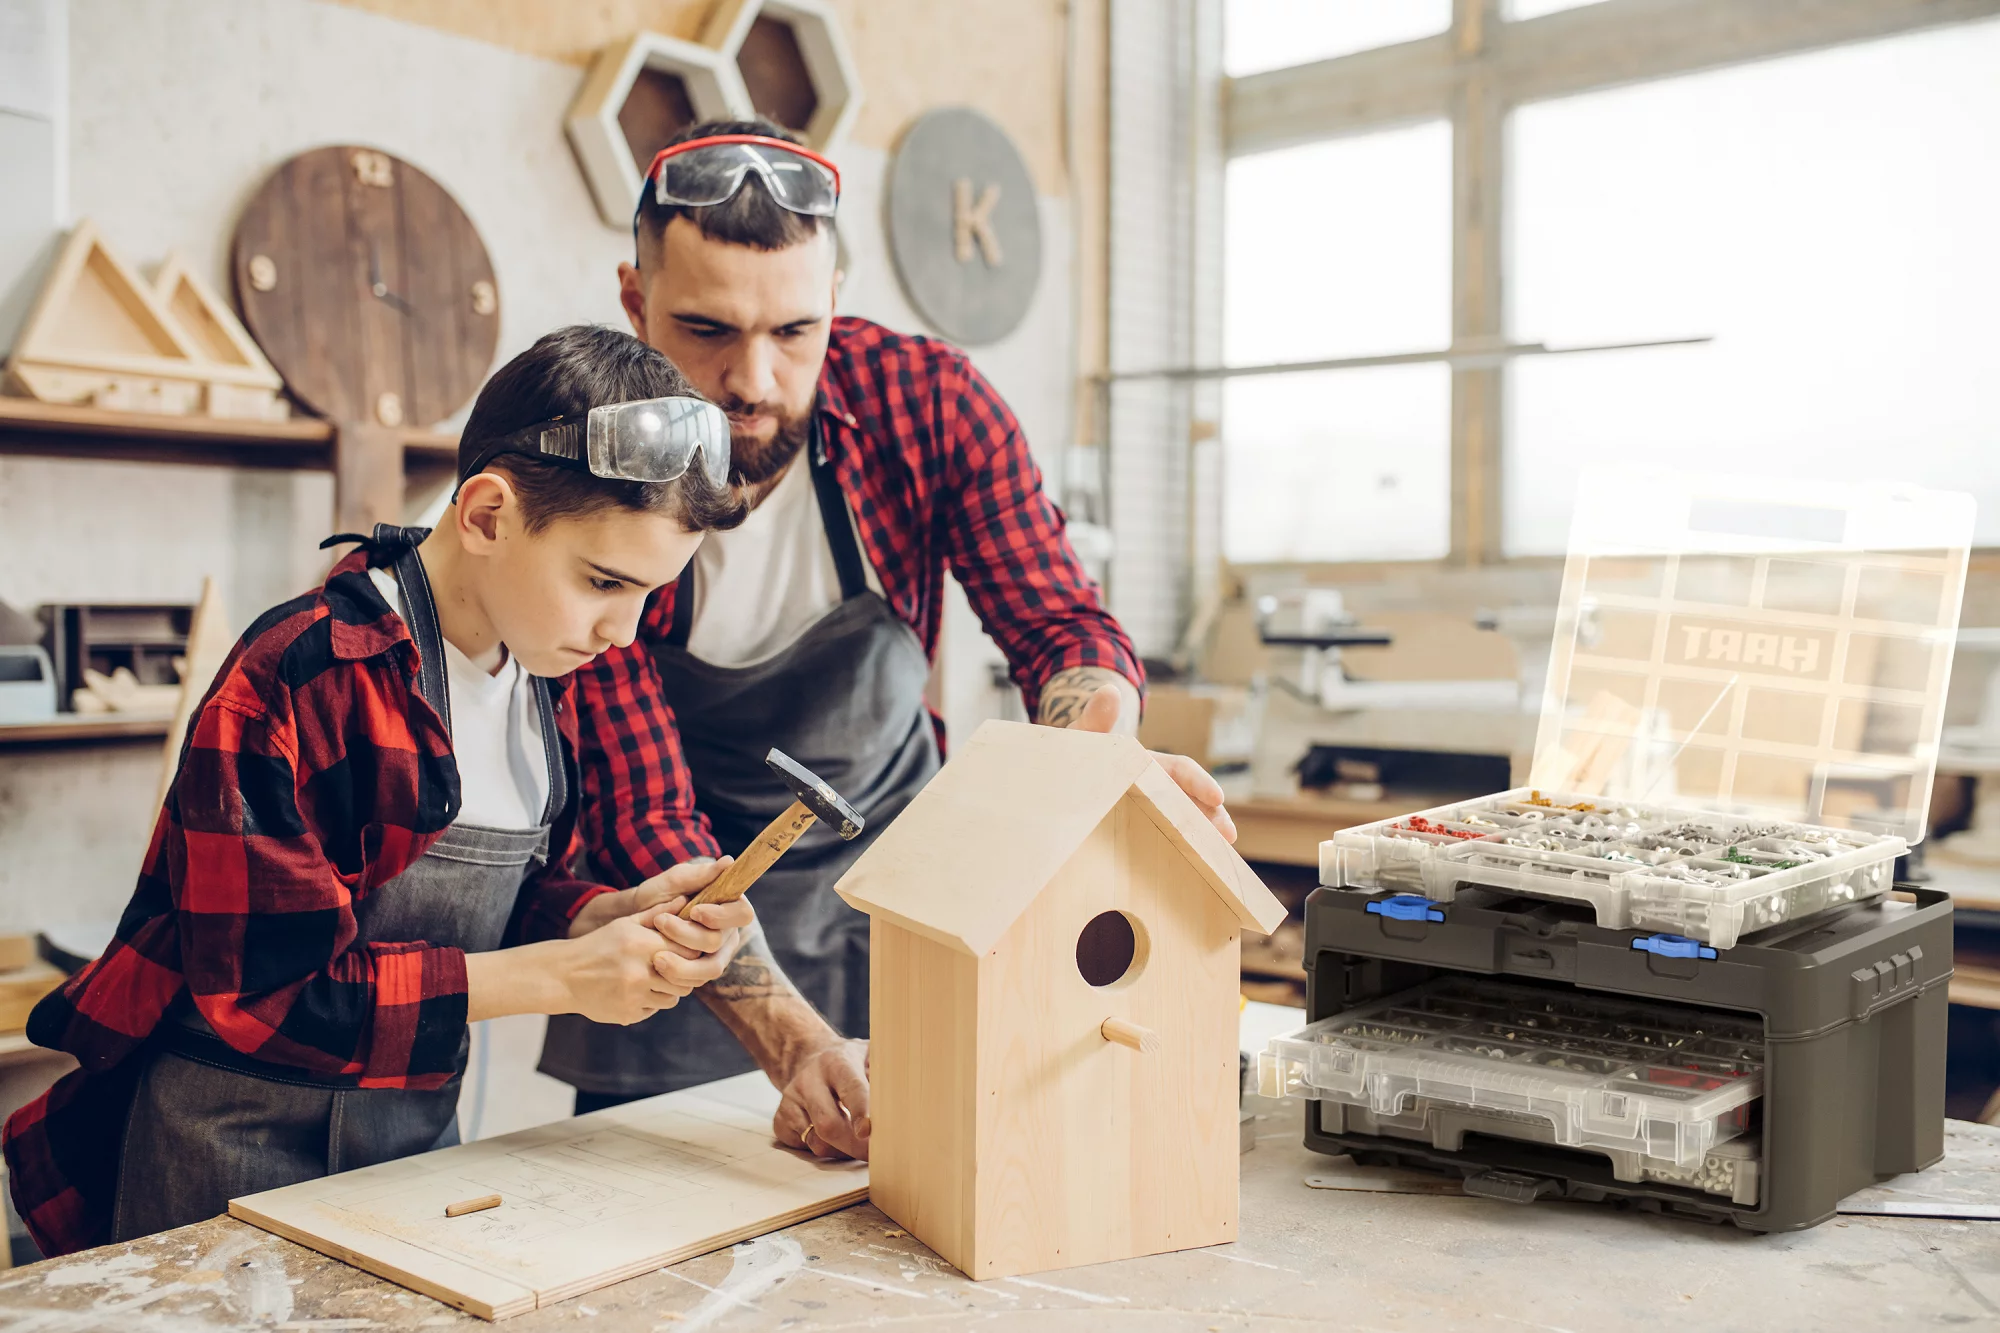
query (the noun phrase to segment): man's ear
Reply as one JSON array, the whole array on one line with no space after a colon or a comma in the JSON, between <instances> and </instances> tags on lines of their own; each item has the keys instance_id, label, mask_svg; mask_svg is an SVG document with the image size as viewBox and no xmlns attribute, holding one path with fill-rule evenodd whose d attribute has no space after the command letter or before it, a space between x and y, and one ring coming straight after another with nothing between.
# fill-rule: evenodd
<instances>
[{"instance_id":1,"label":"man's ear","mask_svg":"<svg viewBox=\"0 0 2000 1333\"><path fill-rule=\"evenodd\" d=\"M510 479L498 472L486 471L467 479L462 486L454 509L456 527L463 549L472 554L490 554L501 540L520 528L520 500Z\"/></svg>"},{"instance_id":2,"label":"man's ear","mask_svg":"<svg viewBox=\"0 0 2000 1333\"><path fill-rule=\"evenodd\" d=\"M620 290L619 295L621 304L627 314L634 335L642 342L647 342L646 317L646 300L643 274L639 268L628 262L621 262L618 271Z\"/></svg>"}]
</instances>

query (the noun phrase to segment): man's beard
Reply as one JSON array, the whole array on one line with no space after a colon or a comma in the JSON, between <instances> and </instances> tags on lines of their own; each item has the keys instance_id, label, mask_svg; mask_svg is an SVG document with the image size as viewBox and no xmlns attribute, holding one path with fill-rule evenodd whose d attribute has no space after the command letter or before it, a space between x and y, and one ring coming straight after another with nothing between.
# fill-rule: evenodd
<instances>
[{"instance_id":1,"label":"man's beard","mask_svg":"<svg viewBox=\"0 0 2000 1333\"><path fill-rule=\"evenodd\" d=\"M732 483L739 486L757 486L769 481L784 471L803 449L811 433L811 415L809 410L795 419L780 418L778 428L769 441L745 441L732 432L731 449ZM718 404L731 415L748 415L762 405L750 405L737 400L729 400Z\"/></svg>"}]
</instances>

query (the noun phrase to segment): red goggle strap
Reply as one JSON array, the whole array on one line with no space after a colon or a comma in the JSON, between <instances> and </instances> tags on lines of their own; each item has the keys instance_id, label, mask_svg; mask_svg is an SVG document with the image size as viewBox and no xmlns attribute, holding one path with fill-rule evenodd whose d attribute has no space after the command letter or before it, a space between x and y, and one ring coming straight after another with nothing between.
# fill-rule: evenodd
<instances>
[{"instance_id":1,"label":"red goggle strap","mask_svg":"<svg viewBox=\"0 0 2000 1333\"><path fill-rule=\"evenodd\" d=\"M734 144L755 145L801 156L825 168L832 176L837 198L841 190L839 169L828 159L798 144L770 136L743 134L730 134L700 138L663 148L655 155L642 180L642 186L653 184L663 163L671 157L703 147Z\"/></svg>"}]
</instances>

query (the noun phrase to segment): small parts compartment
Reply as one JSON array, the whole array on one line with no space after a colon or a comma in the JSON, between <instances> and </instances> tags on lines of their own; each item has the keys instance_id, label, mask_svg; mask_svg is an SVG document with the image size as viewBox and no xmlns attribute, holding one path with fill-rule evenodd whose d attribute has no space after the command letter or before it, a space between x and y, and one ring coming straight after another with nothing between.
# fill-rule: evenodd
<instances>
[{"instance_id":1,"label":"small parts compartment","mask_svg":"<svg viewBox=\"0 0 2000 1333\"><path fill-rule=\"evenodd\" d=\"M1656 1180L1732 1196L1740 1190L1738 1162L1755 1160L1755 1150L1717 1155L1719 1149L1744 1135L1764 1085L1763 1027L1755 1018L1446 975L1393 996L1331 1016L1272 1042L1258 1062L1262 1094L1315 1099L1359 1110L1350 1131L1418 1138L1452 1150L1467 1130L1599 1152L1610 1158L1620 1180Z\"/></svg>"},{"instance_id":2,"label":"small parts compartment","mask_svg":"<svg viewBox=\"0 0 2000 1333\"><path fill-rule=\"evenodd\" d=\"M1728 949L1749 933L1877 896L1889 890L1895 859L1908 849L1902 837L1788 822L1736 818L1710 813L1521 789L1338 832L1322 846L1321 878L1326 885L1418 895L1440 903L1452 902L1462 885L1485 885L1524 894L1587 903L1606 929L1660 929Z\"/></svg>"}]
</instances>

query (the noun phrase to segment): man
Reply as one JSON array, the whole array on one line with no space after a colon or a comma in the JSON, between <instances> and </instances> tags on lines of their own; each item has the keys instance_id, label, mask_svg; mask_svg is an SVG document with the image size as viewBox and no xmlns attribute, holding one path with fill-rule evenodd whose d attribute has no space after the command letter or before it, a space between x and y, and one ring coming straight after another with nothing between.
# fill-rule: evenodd
<instances>
[{"instance_id":1,"label":"man","mask_svg":"<svg viewBox=\"0 0 2000 1333\"><path fill-rule=\"evenodd\" d=\"M638 337L664 353L730 417L733 473L754 508L740 529L710 536L680 581L654 594L633 645L604 654L578 679L586 840L596 873L612 884L636 884L674 864L740 850L791 798L762 762L774 745L824 777L868 819L855 843L813 829L757 884L753 897L762 932L692 1004L626 1029L553 1018L540 1068L578 1088L578 1112L738 1073L753 1058L786 1092L775 1128L781 1140L826 1156L867 1154L865 1043L867 1027L867 920L831 892L836 879L938 769L942 728L924 704L948 568L1001 649L1032 714L1045 725L1136 730L1142 677L1135 652L1078 563L1013 415L958 349L835 314L837 170L767 121L693 125L654 159L635 216L636 263L620 265L621 300ZM1219 787L1191 760L1161 758L1232 839Z\"/></svg>"}]
</instances>

